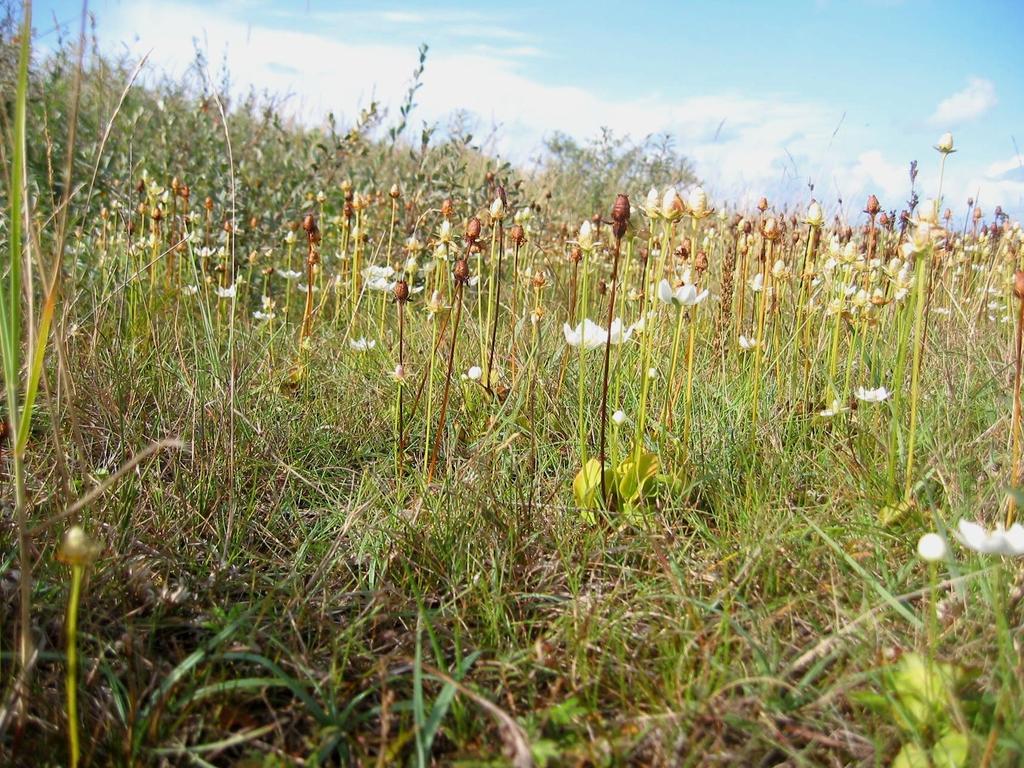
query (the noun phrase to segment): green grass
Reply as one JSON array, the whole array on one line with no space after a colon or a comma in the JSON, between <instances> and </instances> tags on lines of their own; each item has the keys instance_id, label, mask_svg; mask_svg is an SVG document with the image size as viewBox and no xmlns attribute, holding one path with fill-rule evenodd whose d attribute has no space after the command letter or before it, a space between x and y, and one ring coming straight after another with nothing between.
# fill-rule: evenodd
<instances>
[{"instance_id":1,"label":"green grass","mask_svg":"<svg viewBox=\"0 0 1024 768\"><path fill-rule=\"evenodd\" d=\"M97 165L96 194L72 206L61 297L37 402L5 345L7 406L32 415L25 451L26 523L17 525L6 485L0 531L1 707L25 703L25 718L0 718L0 756L19 764L66 764L63 624L69 577L53 556L63 530L74 519L104 545L86 574L78 623L79 706L83 765L318 765L883 765L963 740L968 756L948 764L1014 766L1024 746L1019 653L1022 585L1017 563L955 551L932 575L914 551L920 533L952 530L961 518L1000 520L1008 484L1013 326L978 311L979 294L949 287L961 242L933 274L909 504L894 520L879 518L904 500L911 348L899 348L899 330L912 340L913 300L876 311L866 346L848 354L855 324L840 324L839 373L853 360L851 385L900 387L900 397L823 420L833 320L815 311L806 349L796 329L792 282L769 317L780 329L755 388L753 358L738 351L735 331L749 332L750 322L716 331L724 265L737 247L737 231L725 214L704 220L712 297L697 313L691 436L682 445L682 395L670 429L661 417L665 378L652 383L644 447L660 462L658 480L644 501L581 511L573 494L583 432L588 455L596 454L602 349L585 352L582 431L578 413L579 367L562 334L574 268L565 255L593 196L605 217L614 197L594 176L618 174L606 185L637 192L636 153L574 147L544 172L523 179L458 139L422 150L374 138L373 120L345 138L286 125L250 102L229 109L232 164L200 94L177 82L133 89L103 135L131 68L94 59L82 79L83 123L73 178L85 184ZM360 264L403 263L400 243L436 232L441 199L454 198L456 234L506 185L512 210L534 209L522 264L548 275L538 295L505 254L497 337L500 395L460 376L479 360L486 278L467 294L437 477L427 485L426 400L414 397L433 354L438 360L429 428L435 431L448 341L432 351L426 289L406 306L406 456L395 478L396 311L377 294L365 294L353 322L346 282L337 323L331 298L317 316L296 377L301 295L272 326L254 321L266 269L285 265L284 233L309 210L319 217L324 275L343 270L345 177L362 193L402 186L402 207L393 233L389 197L368 195ZM635 341L612 350L608 412L621 408L632 420L608 433L611 458L632 454L643 346ZM216 298L218 256L203 257L200 248L228 241L222 225L233 185L240 228L233 240L236 274L255 274L230 303ZM18 610L23 558L32 562L31 635L38 652L27 696L16 696ZM620 293L627 318L637 318L640 260L654 228L635 208ZM69 97L68 79L49 62L31 71L28 109L50 120ZM138 242L156 226L136 205L154 206L174 175L192 186L189 223L166 212L157 246ZM1019 235L1007 234L975 257L1003 298L1020 252ZM602 224L584 316L604 323L610 234ZM27 144L32 209L42 216L55 208L36 141ZM650 325L653 364L667 374L675 319L663 307ZM195 237L175 254L194 297L163 281L168 252L188 227ZM776 251L792 268L803 253L807 227L793 221ZM5 188L4 237L15 255L21 251L10 216L17 186ZM48 264L59 236L44 219L35 236ZM342 142L346 168L316 153L329 141ZM933 601L942 611L933 643L927 631ZM273 275L272 291L282 314L285 283ZM358 353L349 341L366 335L378 343ZM807 398L797 369L812 359ZM895 254L899 235L889 232L880 247ZM540 295L535 346L529 312ZM760 400L757 429L750 428L754 391ZM523 318L512 335L511 296ZM761 240L754 230L749 262L755 264ZM52 296L36 272L35 297ZM300 229L294 262L307 255ZM68 134L52 132L52 155Z\"/></svg>"}]
</instances>

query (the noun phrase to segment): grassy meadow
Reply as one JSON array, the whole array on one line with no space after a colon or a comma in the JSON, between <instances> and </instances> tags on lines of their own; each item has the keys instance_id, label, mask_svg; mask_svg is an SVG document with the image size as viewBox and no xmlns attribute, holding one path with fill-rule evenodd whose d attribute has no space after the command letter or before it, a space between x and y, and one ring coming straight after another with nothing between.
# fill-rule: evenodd
<instances>
[{"instance_id":1,"label":"grassy meadow","mask_svg":"<svg viewBox=\"0 0 1024 768\"><path fill-rule=\"evenodd\" d=\"M23 9L9 7L0 28L4 420L0 534L0 762L16 765L900 766L1017 766L1024 751L1020 524L1022 233L1003 213L920 186L910 165L904 200L870 198L845 217L825 201L743 207L705 195L684 155L665 140L552 138L544 160L525 170L499 160L465 125L419 127L413 107L427 52L402 105L369 105L355 122L310 128L285 117L272 93L241 98L201 55L185 80L165 80L97 52L88 28L47 57L32 52ZM922 167L957 163L952 136L919 149Z\"/></svg>"}]
</instances>

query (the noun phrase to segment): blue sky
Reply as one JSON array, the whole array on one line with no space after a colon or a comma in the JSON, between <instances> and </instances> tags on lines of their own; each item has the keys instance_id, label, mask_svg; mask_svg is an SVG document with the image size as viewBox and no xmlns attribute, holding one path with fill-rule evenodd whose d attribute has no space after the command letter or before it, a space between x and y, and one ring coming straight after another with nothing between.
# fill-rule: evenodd
<instances>
[{"instance_id":1,"label":"blue sky","mask_svg":"<svg viewBox=\"0 0 1024 768\"><path fill-rule=\"evenodd\" d=\"M225 57L237 84L292 94L288 107L308 120L317 120L329 109L350 117L374 98L398 108L422 41L431 47L415 120L445 121L458 108L473 113L480 136L494 133L493 149L526 165L555 129L586 139L606 125L621 134L671 133L715 198L751 201L764 194L782 203L808 199L807 180L814 180L816 197L834 210L842 197L847 215L860 208L867 193L876 193L887 207L899 207L908 194L908 161L919 159L924 197L936 194L938 157L931 147L945 130L953 131L958 151L948 162L943 189L947 203L959 210L970 195L990 211L997 203L1018 216L1024 211L1024 85L1019 35L1024 27L1024 2L942 2L938 0L793 0L789 2L527 2L479 3L350 2L243 0L192 2L93 0L102 46L136 57L150 51L150 68L178 73L192 60L192 38L198 39L216 64ZM34 24L40 33L53 27L52 17L75 26L80 2L36 2Z\"/></svg>"}]
</instances>

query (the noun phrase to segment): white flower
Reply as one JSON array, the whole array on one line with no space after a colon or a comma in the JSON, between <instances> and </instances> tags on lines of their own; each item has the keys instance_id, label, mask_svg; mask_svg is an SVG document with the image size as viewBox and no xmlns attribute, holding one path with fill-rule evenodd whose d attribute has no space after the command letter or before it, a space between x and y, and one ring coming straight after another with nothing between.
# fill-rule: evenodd
<instances>
[{"instance_id":1,"label":"white flower","mask_svg":"<svg viewBox=\"0 0 1024 768\"><path fill-rule=\"evenodd\" d=\"M467 374L468 378L473 381L479 381L482 376L482 368L479 366L473 366L468 369Z\"/></svg>"},{"instance_id":2,"label":"white flower","mask_svg":"<svg viewBox=\"0 0 1024 768\"><path fill-rule=\"evenodd\" d=\"M675 221L682 217L683 209L683 205L678 193L674 187L670 187L664 191L661 204L661 214L667 221Z\"/></svg>"},{"instance_id":3,"label":"white flower","mask_svg":"<svg viewBox=\"0 0 1024 768\"><path fill-rule=\"evenodd\" d=\"M617 318L611 323L610 332L587 318L573 329L567 322L563 326L563 332L567 343L574 348L582 345L584 349L592 350L602 346L609 342L614 345L622 344L630 339L633 333L642 330L642 320L623 331L621 319Z\"/></svg>"},{"instance_id":4,"label":"white flower","mask_svg":"<svg viewBox=\"0 0 1024 768\"><path fill-rule=\"evenodd\" d=\"M590 220L583 222L579 230L577 241L578 244L583 250L588 251L592 249L594 245L593 236L593 230Z\"/></svg>"},{"instance_id":5,"label":"white flower","mask_svg":"<svg viewBox=\"0 0 1024 768\"><path fill-rule=\"evenodd\" d=\"M374 265L369 265L361 271L362 276L368 280L379 278L387 279L394 275L394 269L389 265L380 266Z\"/></svg>"},{"instance_id":6,"label":"white flower","mask_svg":"<svg viewBox=\"0 0 1024 768\"><path fill-rule=\"evenodd\" d=\"M350 348L356 351L361 352L368 351L374 349L376 345L376 340L369 340L362 337L358 339L353 339L349 341Z\"/></svg>"},{"instance_id":7,"label":"white flower","mask_svg":"<svg viewBox=\"0 0 1024 768\"><path fill-rule=\"evenodd\" d=\"M753 350L759 346L759 340L755 338L746 336L741 334L738 339L738 343L741 349L745 351Z\"/></svg>"},{"instance_id":8,"label":"white flower","mask_svg":"<svg viewBox=\"0 0 1024 768\"><path fill-rule=\"evenodd\" d=\"M819 412L819 416L826 418L831 418L840 414L848 410L839 400L833 400L829 407Z\"/></svg>"},{"instance_id":9,"label":"white flower","mask_svg":"<svg viewBox=\"0 0 1024 768\"><path fill-rule=\"evenodd\" d=\"M262 321L269 321L275 317L275 313L271 312L266 312L259 310L257 310L252 313L255 320Z\"/></svg>"},{"instance_id":10,"label":"white flower","mask_svg":"<svg viewBox=\"0 0 1024 768\"><path fill-rule=\"evenodd\" d=\"M702 186L698 186L692 190L689 196L688 202L691 214L697 218L702 218L706 216L711 212L708 207L708 201L706 193Z\"/></svg>"},{"instance_id":11,"label":"white flower","mask_svg":"<svg viewBox=\"0 0 1024 768\"><path fill-rule=\"evenodd\" d=\"M285 237L285 243L289 245L294 244L297 238L295 231L289 231Z\"/></svg>"},{"instance_id":12,"label":"white flower","mask_svg":"<svg viewBox=\"0 0 1024 768\"><path fill-rule=\"evenodd\" d=\"M892 393L886 387L882 386L874 389L859 387L855 390L854 394L857 399L865 402L876 403L882 402L888 399Z\"/></svg>"},{"instance_id":13,"label":"white flower","mask_svg":"<svg viewBox=\"0 0 1024 768\"><path fill-rule=\"evenodd\" d=\"M824 213L822 207L816 200L812 200L808 207L806 218L805 220L807 224L813 227L821 227L824 223Z\"/></svg>"},{"instance_id":14,"label":"white flower","mask_svg":"<svg viewBox=\"0 0 1024 768\"><path fill-rule=\"evenodd\" d=\"M227 287L218 286L216 289L217 296L222 299L233 299L236 295L236 285L233 284Z\"/></svg>"},{"instance_id":15,"label":"white flower","mask_svg":"<svg viewBox=\"0 0 1024 768\"><path fill-rule=\"evenodd\" d=\"M918 542L917 549L919 556L927 562L935 562L945 559L948 554L948 550L945 540L936 533L930 532L921 536Z\"/></svg>"},{"instance_id":16,"label":"white flower","mask_svg":"<svg viewBox=\"0 0 1024 768\"><path fill-rule=\"evenodd\" d=\"M1012 556L1019 556L1024 555L1024 527L1019 523L1013 524L1009 529L1005 529L1002 525L998 525L994 530L989 531L980 524L963 519L959 521L957 538L964 547L981 554L992 554Z\"/></svg>"},{"instance_id":17,"label":"white flower","mask_svg":"<svg viewBox=\"0 0 1024 768\"><path fill-rule=\"evenodd\" d=\"M451 243L453 239L451 222L445 218L439 226L438 233L438 239L440 243Z\"/></svg>"},{"instance_id":18,"label":"white flower","mask_svg":"<svg viewBox=\"0 0 1024 768\"><path fill-rule=\"evenodd\" d=\"M647 194L646 201L642 211L647 217L652 219L657 218L660 214L660 199L658 191L655 187L652 187Z\"/></svg>"},{"instance_id":19,"label":"white flower","mask_svg":"<svg viewBox=\"0 0 1024 768\"><path fill-rule=\"evenodd\" d=\"M955 151L954 148L954 140L951 132L945 132L939 139L935 147L936 150L943 154L949 154Z\"/></svg>"},{"instance_id":20,"label":"white flower","mask_svg":"<svg viewBox=\"0 0 1024 768\"><path fill-rule=\"evenodd\" d=\"M395 380L400 383L405 381L406 377L406 372L404 367L401 363L395 366L392 376Z\"/></svg>"},{"instance_id":21,"label":"white flower","mask_svg":"<svg viewBox=\"0 0 1024 768\"><path fill-rule=\"evenodd\" d=\"M505 214L504 203L500 197L496 197L490 206L489 213L492 220L499 220L503 219Z\"/></svg>"},{"instance_id":22,"label":"white flower","mask_svg":"<svg viewBox=\"0 0 1024 768\"><path fill-rule=\"evenodd\" d=\"M286 280L290 281L295 280L301 277L302 273L298 271L277 269L276 272L279 276Z\"/></svg>"},{"instance_id":23,"label":"white flower","mask_svg":"<svg viewBox=\"0 0 1024 768\"><path fill-rule=\"evenodd\" d=\"M760 272L748 281L749 288L752 292L757 293L763 290L764 284L764 275Z\"/></svg>"},{"instance_id":24,"label":"white flower","mask_svg":"<svg viewBox=\"0 0 1024 768\"><path fill-rule=\"evenodd\" d=\"M181 288L183 294L187 296L192 296L197 294L199 290L198 286L192 285L186 285Z\"/></svg>"},{"instance_id":25,"label":"white flower","mask_svg":"<svg viewBox=\"0 0 1024 768\"><path fill-rule=\"evenodd\" d=\"M656 367L652 367L648 369L647 374L648 379L652 380L656 380L659 376L659 372Z\"/></svg>"},{"instance_id":26,"label":"white flower","mask_svg":"<svg viewBox=\"0 0 1024 768\"><path fill-rule=\"evenodd\" d=\"M625 422L627 418L626 414L621 410L616 410L611 417L612 422L617 426L622 426Z\"/></svg>"},{"instance_id":27,"label":"white flower","mask_svg":"<svg viewBox=\"0 0 1024 768\"><path fill-rule=\"evenodd\" d=\"M673 305L677 307L687 307L694 306L704 301L708 295L708 289L698 293L694 284L683 285L673 290L668 280L663 279L658 283L657 293L658 297L663 303Z\"/></svg>"}]
</instances>

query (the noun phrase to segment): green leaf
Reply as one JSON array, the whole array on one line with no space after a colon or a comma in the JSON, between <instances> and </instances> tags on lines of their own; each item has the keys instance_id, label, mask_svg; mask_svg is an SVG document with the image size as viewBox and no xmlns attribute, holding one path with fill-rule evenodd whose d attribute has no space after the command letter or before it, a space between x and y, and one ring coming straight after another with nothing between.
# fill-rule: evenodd
<instances>
[{"instance_id":1,"label":"green leaf","mask_svg":"<svg viewBox=\"0 0 1024 768\"><path fill-rule=\"evenodd\" d=\"M601 495L601 462L595 458L590 458L576 476L573 482L573 493L577 506L583 513L583 518L589 522L594 522L592 511L601 507L603 502ZM604 473L606 485L610 488L614 488L615 479L613 470L605 469Z\"/></svg>"},{"instance_id":2,"label":"green leaf","mask_svg":"<svg viewBox=\"0 0 1024 768\"><path fill-rule=\"evenodd\" d=\"M969 741L967 736L958 730L948 730L933 747L931 751L932 764L936 768L963 768L967 763L969 752Z\"/></svg>"},{"instance_id":3,"label":"green leaf","mask_svg":"<svg viewBox=\"0 0 1024 768\"><path fill-rule=\"evenodd\" d=\"M890 768L931 768L928 756L924 749L915 743L911 742L904 745L892 763Z\"/></svg>"},{"instance_id":4,"label":"green leaf","mask_svg":"<svg viewBox=\"0 0 1024 768\"><path fill-rule=\"evenodd\" d=\"M657 456L651 452L641 451L632 455L620 465L617 472L618 476L618 490L622 499L631 502L647 497L652 493L655 487L654 479L658 472L659 464Z\"/></svg>"}]
</instances>

